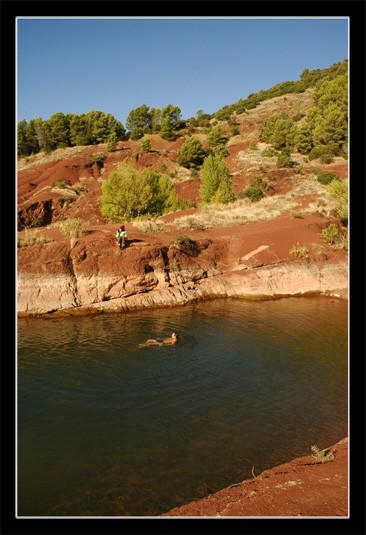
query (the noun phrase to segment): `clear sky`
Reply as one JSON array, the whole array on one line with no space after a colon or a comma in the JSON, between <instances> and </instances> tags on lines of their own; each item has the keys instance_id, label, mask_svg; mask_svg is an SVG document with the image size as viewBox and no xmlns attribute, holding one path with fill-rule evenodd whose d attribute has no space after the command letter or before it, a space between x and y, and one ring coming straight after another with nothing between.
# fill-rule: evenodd
<instances>
[{"instance_id":1,"label":"clear sky","mask_svg":"<svg viewBox=\"0 0 366 535\"><path fill-rule=\"evenodd\" d=\"M225 18L17 18L17 120L41 118L45 120L57 112L82 114L94 109L109 113L124 124L130 111L143 104L161 109L169 104L180 106L183 120L193 117L199 109L210 114L221 108L262 89L267 89L280 82L297 80L304 69L326 68L348 57L348 18Z\"/></svg>"}]
</instances>

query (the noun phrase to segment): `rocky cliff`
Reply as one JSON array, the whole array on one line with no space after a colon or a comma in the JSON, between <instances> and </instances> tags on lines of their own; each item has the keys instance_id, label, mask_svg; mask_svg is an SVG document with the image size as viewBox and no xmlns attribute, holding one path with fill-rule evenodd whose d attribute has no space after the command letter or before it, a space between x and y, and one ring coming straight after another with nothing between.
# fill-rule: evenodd
<instances>
[{"instance_id":1,"label":"rocky cliff","mask_svg":"<svg viewBox=\"0 0 366 535\"><path fill-rule=\"evenodd\" d=\"M216 229L191 233L193 247L185 250L184 245L174 241L175 231L163 233L155 237L134 231L126 249L121 252L116 245L113 229L102 228L90 231L88 235L76 240L62 239L18 249L18 314L23 315L42 314L59 311L71 313L96 313L102 310L115 311L127 311L144 307L170 306L215 297L237 297L254 299L347 291L348 283L348 265L345 255L335 254L329 258L311 255L301 259L291 258L283 229L287 219L277 219L275 227L267 237L267 243L261 243L265 224L274 226L272 221L251 226L250 240L243 227L234 227L225 231ZM310 215L307 228L310 234L306 239L315 241L315 227ZM297 223L295 219L291 226L304 228L303 222Z\"/></svg>"}]
</instances>

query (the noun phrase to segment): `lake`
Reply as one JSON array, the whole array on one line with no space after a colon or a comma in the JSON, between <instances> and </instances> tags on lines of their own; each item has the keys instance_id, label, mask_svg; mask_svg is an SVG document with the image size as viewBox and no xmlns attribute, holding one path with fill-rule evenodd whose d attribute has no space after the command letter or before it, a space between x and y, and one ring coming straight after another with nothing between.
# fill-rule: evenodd
<instances>
[{"instance_id":1,"label":"lake","mask_svg":"<svg viewBox=\"0 0 366 535\"><path fill-rule=\"evenodd\" d=\"M179 307L120 314L105 314L87 317L18 320L18 433L17 438L18 516L156 516L185 503L200 498L236 482L251 478L253 466L255 474L299 456L310 454L312 444L324 449L348 435L348 303L330 298L291 298L260 302L229 299L220 299ZM173 331L180 333L177 345L140 347L147 338L170 336Z\"/></svg>"}]
</instances>

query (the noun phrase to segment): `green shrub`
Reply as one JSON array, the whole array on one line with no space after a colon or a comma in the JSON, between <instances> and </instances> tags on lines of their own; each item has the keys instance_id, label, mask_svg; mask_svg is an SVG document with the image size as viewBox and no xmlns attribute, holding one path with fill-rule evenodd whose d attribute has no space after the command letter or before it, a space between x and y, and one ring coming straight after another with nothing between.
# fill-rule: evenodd
<instances>
[{"instance_id":1,"label":"green shrub","mask_svg":"<svg viewBox=\"0 0 366 535\"><path fill-rule=\"evenodd\" d=\"M329 185L328 189L332 197L337 200L337 204L336 211L340 219L344 224L348 224L348 185L344 182L340 180L333 180Z\"/></svg>"},{"instance_id":2,"label":"green shrub","mask_svg":"<svg viewBox=\"0 0 366 535\"><path fill-rule=\"evenodd\" d=\"M218 125L210 131L207 138L208 142L211 146L215 146L224 144L226 140L225 134L221 126L219 125Z\"/></svg>"},{"instance_id":3,"label":"green shrub","mask_svg":"<svg viewBox=\"0 0 366 535\"><path fill-rule=\"evenodd\" d=\"M264 157L276 157L280 154L278 152L271 147L267 147L262 151L261 156Z\"/></svg>"},{"instance_id":4,"label":"green shrub","mask_svg":"<svg viewBox=\"0 0 366 535\"><path fill-rule=\"evenodd\" d=\"M152 195L151 187L147 179L145 170L137 170L135 162L127 158L119 163L113 171L109 175L107 180L103 181L102 185L101 208L102 215L112 221L116 221L125 220L129 221L141 214L146 213L147 208L151 199Z\"/></svg>"},{"instance_id":5,"label":"green shrub","mask_svg":"<svg viewBox=\"0 0 366 535\"><path fill-rule=\"evenodd\" d=\"M329 164L333 162L333 155L331 154L325 153L327 154L322 154L319 159L320 163L325 164Z\"/></svg>"},{"instance_id":6,"label":"green shrub","mask_svg":"<svg viewBox=\"0 0 366 535\"><path fill-rule=\"evenodd\" d=\"M332 172L324 172L317 177L317 179L320 183L324 185L328 185L334 180L339 180L340 177L334 173Z\"/></svg>"},{"instance_id":7,"label":"green shrub","mask_svg":"<svg viewBox=\"0 0 366 535\"><path fill-rule=\"evenodd\" d=\"M342 248L348 251L348 229L343 227L344 234L342 234L336 224L332 222L327 228L323 229L320 235L324 241L324 242L337 247L338 248Z\"/></svg>"},{"instance_id":8,"label":"green shrub","mask_svg":"<svg viewBox=\"0 0 366 535\"><path fill-rule=\"evenodd\" d=\"M254 151L252 150L257 150L257 144L255 140L253 139L252 139L249 146L249 150Z\"/></svg>"},{"instance_id":9,"label":"green shrub","mask_svg":"<svg viewBox=\"0 0 366 535\"><path fill-rule=\"evenodd\" d=\"M201 171L201 184L199 190L199 194L202 200L206 203L212 202L219 203L228 203L235 199L231 191L232 187L232 181L229 169L226 163L220 155L213 155L211 154L205 158Z\"/></svg>"},{"instance_id":10,"label":"green shrub","mask_svg":"<svg viewBox=\"0 0 366 535\"><path fill-rule=\"evenodd\" d=\"M130 136L130 140L135 141L139 140L142 136L143 138L144 133L142 128L135 128L131 131Z\"/></svg>"},{"instance_id":11,"label":"green shrub","mask_svg":"<svg viewBox=\"0 0 366 535\"><path fill-rule=\"evenodd\" d=\"M309 251L305 244L301 246L298 242L296 246L295 244L290 252L290 254L294 254L295 259L305 259L309 258Z\"/></svg>"},{"instance_id":12,"label":"green shrub","mask_svg":"<svg viewBox=\"0 0 366 535\"><path fill-rule=\"evenodd\" d=\"M67 185L65 181L65 180L60 178L60 179L57 180L56 183L53 184L55 188L56 187L60 189L63 189L67 187Z\"/></svg>"},{"instance_id":13,"label":"green shrub","mask_svg":"<svg viewBox=\"0 0 366 535\"><path fill-rule=\"evenodd\" d=\"M187 138L185 142L182 146L178 151L178 157L177 161L179 165L188 168L196 168L202 165L205 158L208 152L201 143L197 137L192 136L192 137Z\"/></svg>"},{"instance_id":14,"label":"green shrub","mask_svg":"<svg viewBox=\"0 0 366 535\"><path fill-rule=\"evenodd\" d=\"M286 153L283 152L278 155L277 160L276 166L279 168L289 168L293 167L294 163L291 159Z\"/></svg>"},{"instance_id":15,"label":"green shrub","mask_svg":"<svg viewBox=\"0 0 366 535\"><path fill-rule=\"evenodd\" d=\"M250 201L255 202L261 200L264 196L265 198L265 194L263 191L258 185L254 185L247 188L239 195L240 199L245 197L250 199Z\"/></svg>"},{"instance_id":16,"label":"green shrub","mask_svg":"<svg viewBox=\"0 0 366 535\"><path fill-rule=\"evenodd\" d=\"M106 148L108 152L112 152L115 150L118 140L117 134L115 132L111 134L108 139L107 148Z\"/></svg>"},{"instance_id":17,"label":"green shrub","mask_svg":"<svg viewBox=\"0 0 366 535\"><path fill-rule=\"evenodd\" d=\"M323 155L337 155L341 152L338 145L333 143L334 144L322 145L313 147L309 153L308 157L310 161L320 158Z\"/></svg>"},{"instance_id":18,"label":"green shrub","mask_svg":"<svg viewBox=\"0 0 366 535\"><path fill-rule=\"evenodd\" d=\"M259 137L261 141L271 144L274 149L278 150L285 146L288 142L287 138L290 134L294 135L296 128L285 112L281 112L280 114L274 114L267 118L264 122L261 128Z\"/></svg>"},{"instance_id":19,"label":"green shrub","mask_svg":"<svg viewBox=\"0 0 366 535\"><path fill-rule=\"evenodd\" d=\"M226 145L221 144L213 148L213 154L216 155L220 156L222 159L228 156L229 155L229 151Z\"/></svg>"},{"instance_id":20,"label":"green shrub","mask_svg":"<svg viewBox=\"0 0 366 535\"><path fill-rule=\"evenodd\" d=\"M141 144L141 152L149 152L151 149L151 144L149 139L144 139Z\"/></svg>"},{"instance_id":21,"label":"green shrub","mask_svg":"<svg viewBox=\"0 0 366 535\"><path fill-rule=\"evenodd\" d=\"M323 229L320 235L324 241L324 242L337 247L338 248L342 248L348 251L348 229L344 227L345 234L343 235L339 230L336 224L333 223L327 227L328 228Z\"/></svg>"}]
</instances>

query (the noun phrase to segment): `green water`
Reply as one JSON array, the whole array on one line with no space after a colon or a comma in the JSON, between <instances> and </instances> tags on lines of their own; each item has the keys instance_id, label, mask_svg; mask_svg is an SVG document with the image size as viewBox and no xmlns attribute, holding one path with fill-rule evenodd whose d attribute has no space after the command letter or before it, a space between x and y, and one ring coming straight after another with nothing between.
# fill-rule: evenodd
<instances>
[{"instance_id":1,"label":"green water","mask_svg":"<svg viewBox=\"0 0 366 535\"><path fill-rule=\"evenodd\" d=\"M217 300L184 307L82 318L22 320L18 321L18 486L18 516L155 516L236 482L249 478L254 464L256 473L310 452L311 445L329 446L347 435L348 369L347 303L323 298L292 298L265 302L249 302L238 300ZM139 347L147 338L169 336L174 330L180 334L179 342L173 347Z\"/></svg>"}]
</instances>

